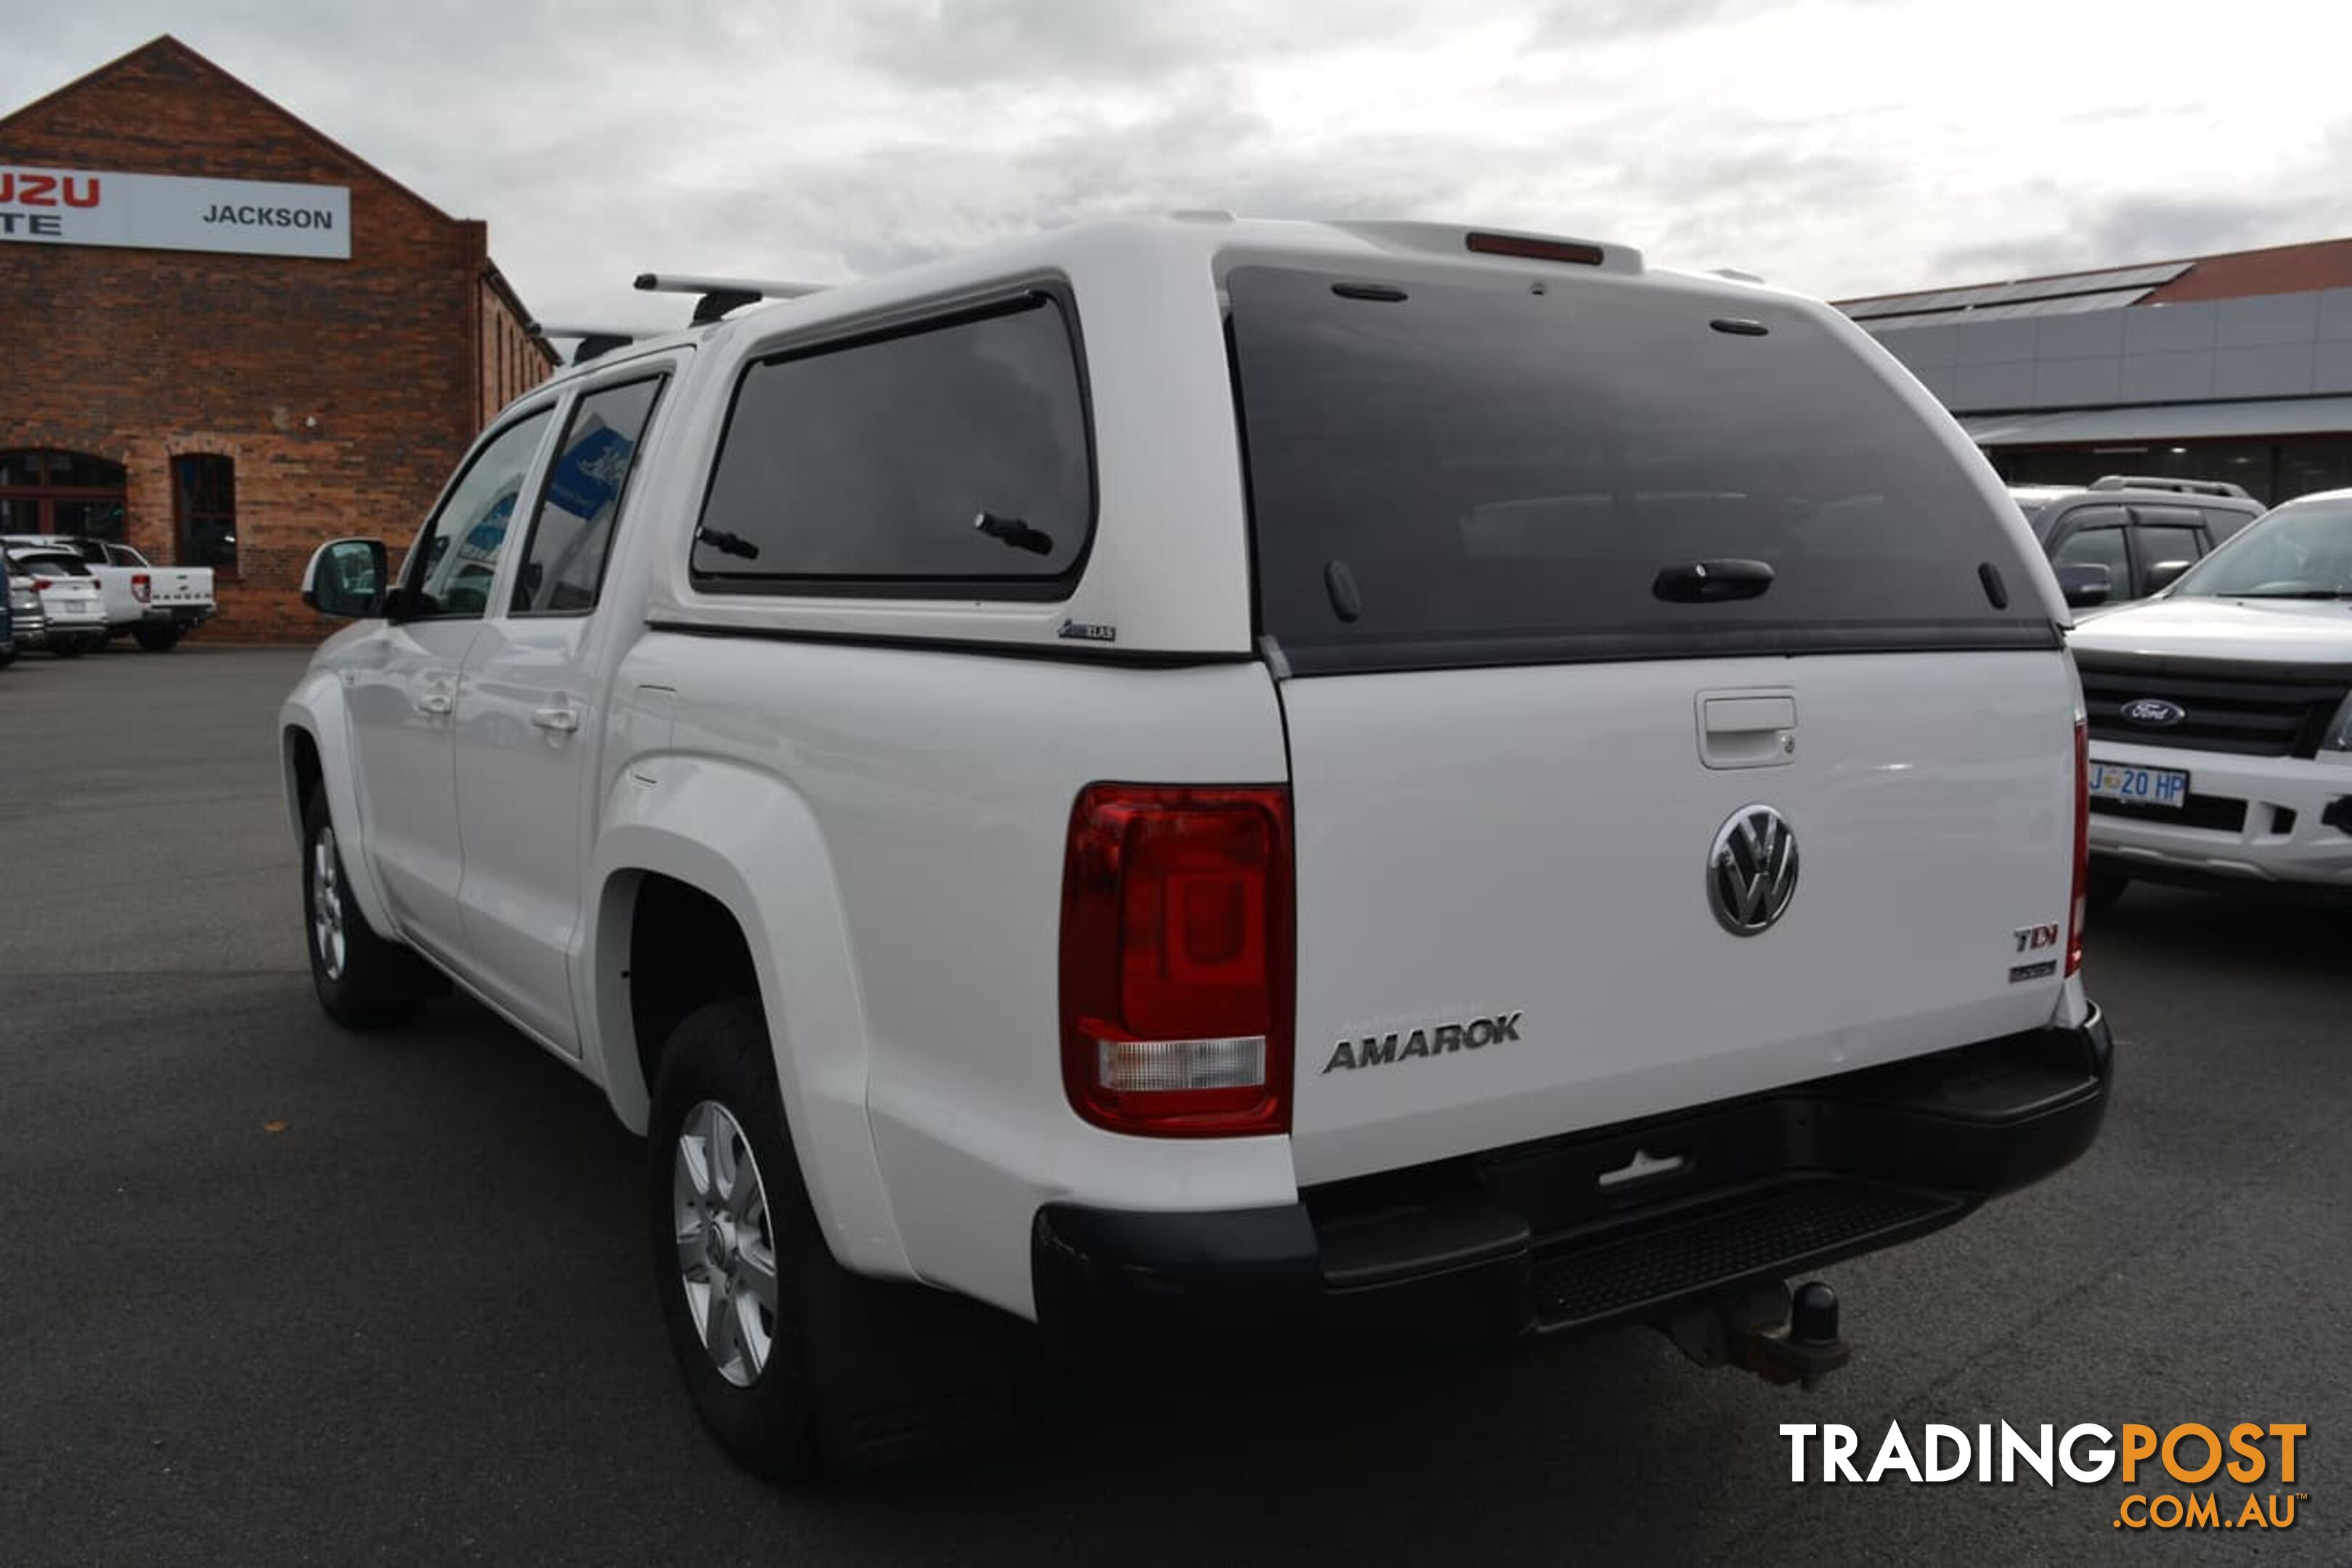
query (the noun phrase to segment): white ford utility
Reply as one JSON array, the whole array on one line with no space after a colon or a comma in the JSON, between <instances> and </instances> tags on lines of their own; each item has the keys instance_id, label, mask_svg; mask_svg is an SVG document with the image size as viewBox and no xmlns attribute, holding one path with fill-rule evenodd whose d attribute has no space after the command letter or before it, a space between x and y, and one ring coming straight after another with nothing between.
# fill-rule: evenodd
<instances>
[{"instance_id":1,"label":"white ford utility","mask_svg":"<svg viewBox=\"0 0 2352 1568\"><path fill-rule=\"evenodd\" d=\"M2352 888L2352 490L2308 496L2278 507L2204 559L2153 600L2088 618L2071 635L2086 697L2091 741L2091 898L2095 906L2119 897L2131 880Z\"/></svg>"},{"instance_id":2,"label":"white ford utility","mask_svg":"<svg viewBox=\"0 0 2352 1568\"><path fill-rule=\"evenodd\" d=\"M1834 310L1765 287L1654 270L1622 246L1422 224L1286 225L1188 214L1088 227L730 315L761 287L714 287L688 333L614 347L517 401L478 441L395 573L374 540L322 548L305 592L354 624L324 644L281 714L287 791L301 833L315 988L334 1019L359 1026L410 1017L438 971L596 1082L650 1145L647 1234L665 1323L701 1417L751 1467L882 1457L991 1427L1003 1409L1006 1332L1024 1320L1053 1350L1137 1371L1659 1322L1696 1358L1809 1381L1843 1357L1833 1296L1792 1273L1931 1230L2078 1155L2104 1113L2111 1049L2076 976L2084 869L2080 704L2054 577L1990 467L1907 373Z\"/></svg>"}]
</instances>

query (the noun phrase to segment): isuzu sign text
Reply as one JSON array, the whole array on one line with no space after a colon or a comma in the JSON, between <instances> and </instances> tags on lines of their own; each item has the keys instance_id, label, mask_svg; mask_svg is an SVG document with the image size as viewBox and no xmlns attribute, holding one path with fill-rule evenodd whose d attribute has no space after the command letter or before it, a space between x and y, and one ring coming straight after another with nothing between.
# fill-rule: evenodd
<instances>
[{"instance_id":1,"label":"isuzu sign text","mask_svg":"<svg viewBox=\"0 0 2352 1568\"><path fill-rule=\"evenodd\" d=\"M345 260L351 256L350 194L347 187L189 178L122 172L0 166L0 241L284 256Z\"/></svg>"}]
</instances>

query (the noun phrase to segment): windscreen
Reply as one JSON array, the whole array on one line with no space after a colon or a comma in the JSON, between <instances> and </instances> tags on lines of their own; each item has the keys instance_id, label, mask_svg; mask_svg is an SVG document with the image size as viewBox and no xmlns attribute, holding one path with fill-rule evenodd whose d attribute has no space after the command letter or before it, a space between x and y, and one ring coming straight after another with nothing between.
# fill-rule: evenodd
<instances>
[{"instance_id":1,"label":"windscreen","mask_svg":"<svg viewBox=\"0 0 2352 1568\"><path fill-rule=\"evenodd\" d=\"M2352 500L2292 502L2263 518L2184 575L2173 591L2174 597L2352 599Z\"/></svg>"},{"instance_id":2,"label":"windscreen","mask_svg":"<svg viewBox=\"0 0 2352 1568\"><path fill-rule=\"evenodd\" d=\"M1511 662L1860 650L2057 646L2057 634L2010 537L1965 465L1852 348L1799 312L1762 302L1740 308L1669 290L1598 284L1540 290L1517 274L1475 284L1386 283L1286 268L1244 267L1229 276L1233 354L1247 456L1261 624L1299 673Z\"/></svg>"}]
</instances>

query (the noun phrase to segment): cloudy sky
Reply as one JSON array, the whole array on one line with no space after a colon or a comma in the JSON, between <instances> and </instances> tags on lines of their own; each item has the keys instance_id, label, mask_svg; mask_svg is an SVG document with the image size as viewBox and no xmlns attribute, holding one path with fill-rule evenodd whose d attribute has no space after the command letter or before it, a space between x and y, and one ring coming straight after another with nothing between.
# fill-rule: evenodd
<instances>
[{"instance_id":1,"label":"cloudy sky","mask_svg":"<svg viewBox=\"0 0 2352 1568\"><path fill-rule=\"evenodd\" d=\"M1675 266L1738 266L1832 298L2352 234L2352 95L2342 83L2352 26L2340 0L2117 4L2105 0L635 0L182 1L0 0L0 111L168 30L451 212L489 221L494 255L542 319L660 322L684 308L631 295L626 279L642 267L835 279L1094 215L1204 205L1259 215L1448 217L1623 241Z\"/></svg>"}]
</instances>

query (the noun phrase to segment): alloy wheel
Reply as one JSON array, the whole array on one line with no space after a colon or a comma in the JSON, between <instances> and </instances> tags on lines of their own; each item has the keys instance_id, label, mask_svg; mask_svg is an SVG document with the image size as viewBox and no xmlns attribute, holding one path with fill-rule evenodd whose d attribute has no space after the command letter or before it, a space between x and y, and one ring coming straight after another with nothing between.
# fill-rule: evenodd
<instances>
[{"instance_id":1,"label":"alloy wheel","mask_svg":"<svg viewBox=\"0 0 2352 1568\"><path fill-rule=\"evenodd\" d=\"M715 1369L734 1386L748 1387L761 1376L772 1353L779 1300L775 1243L767 1197L752 1149L740 1124L722 1104L704 1100L689 1111L677 1136L674 1164L673 1203L677 1265L690 1317Z\"/></svg>"}]
</instances>

